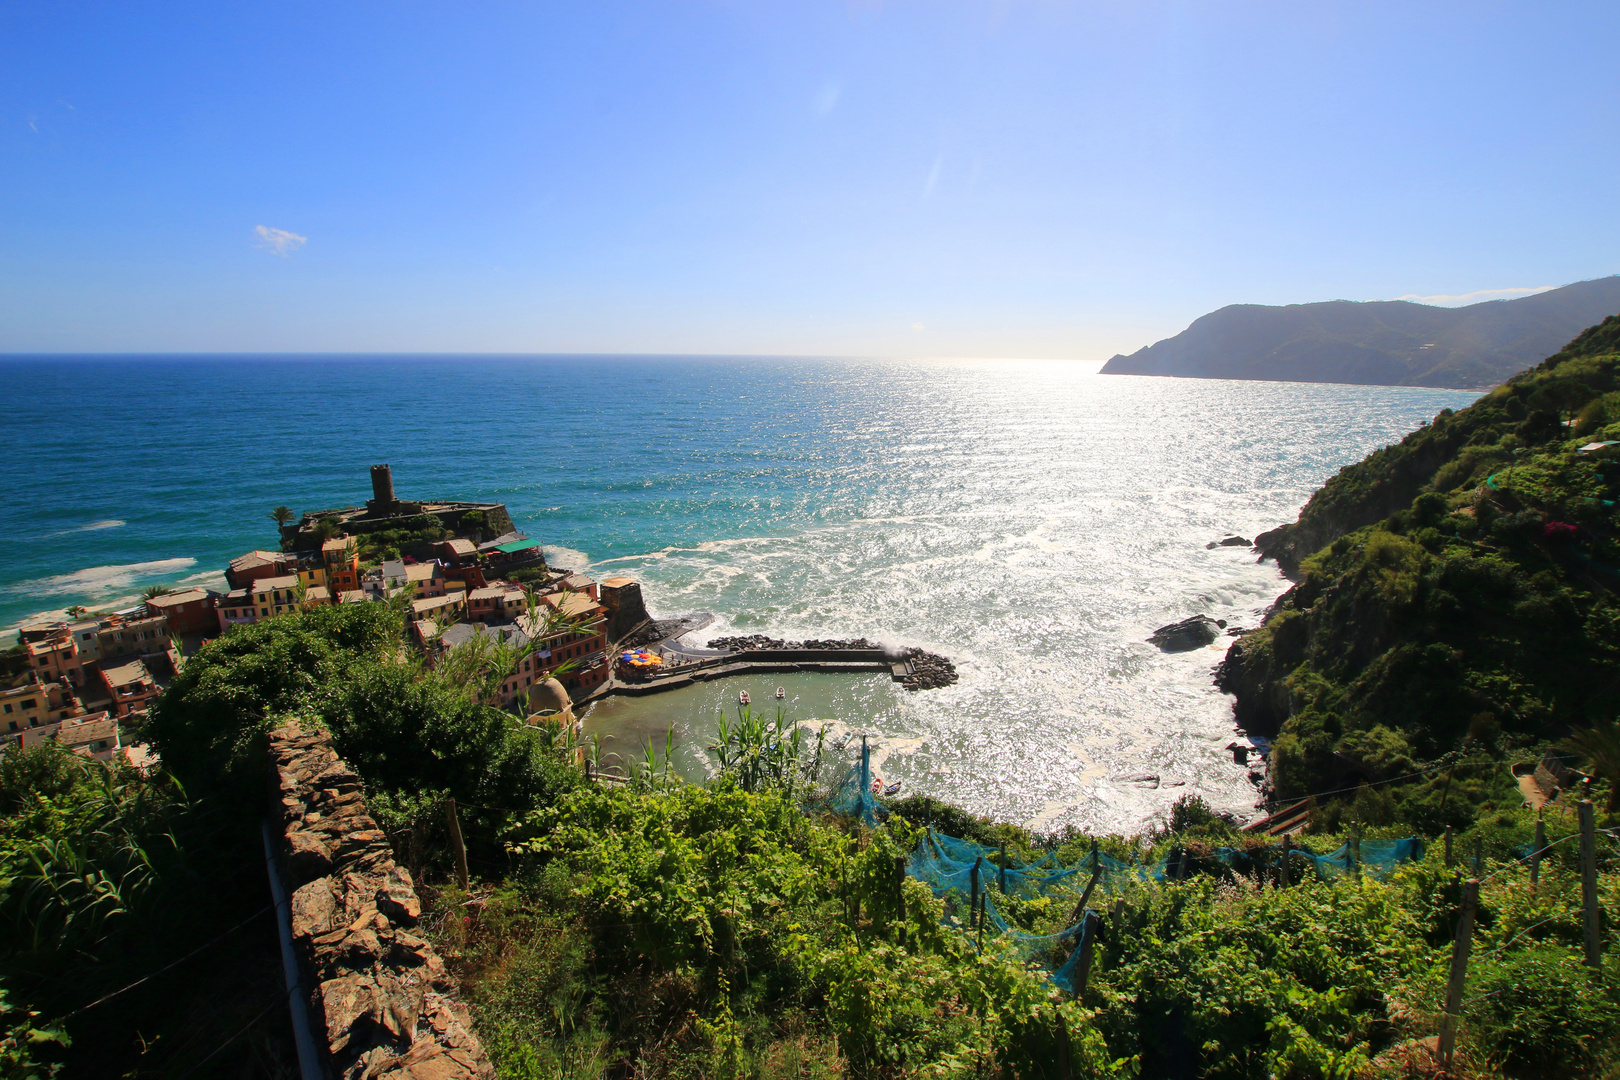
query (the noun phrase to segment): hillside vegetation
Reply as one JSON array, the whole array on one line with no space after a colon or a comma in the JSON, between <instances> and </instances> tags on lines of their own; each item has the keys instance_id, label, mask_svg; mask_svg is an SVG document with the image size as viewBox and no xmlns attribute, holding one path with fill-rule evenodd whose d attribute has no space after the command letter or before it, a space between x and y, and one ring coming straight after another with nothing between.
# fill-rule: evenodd
<instances>
[{"instance_id":1,"label":"hillside vegetation","mask_svg":"<svg viewBox=\"0 0 1620 1080\"><path fill-rule=\"evenodd\" d=\"M1571 285L1527 297L1450 309L1403 301L1355 302L1343 300L1286 306L1230 305L1197 319L1184 332L1127 355L1116 355L1102 369L1104 373L1213 378L1477 388L1491 386L1535 363L1575 333L1620 308L1620 275Z\"/></svg>"},{"instance_id":2,"label":"hillside vegetation","mask_svg":"<svg viewBox=\"0 0 1620 1080\"><path fill-rule=\"evenodd\" d=\"M1620 317L1612 317L1462 411L1443 413L1402 441L1344 469L1313 496L1296 523L1259 537L1256 545L1299 577L1261 629L1234 644L1220 672L1221 684L1238 695L1238 719L1248 730L1277 736L1272 777L1280 798L1368 783L1359 811L1370 822L1404 820L1429 831L1468 820L1477 804L1517 804L1518 792L1501 764L1526 758L1555 740L1615 721L1620 683L1620 544L1615 508L1620 462L1609 452L1580 453L1581 445L1620 438ZM1410 783L1381 783L1426 769L1432 771Z\"/></svg>"}]
</instances>

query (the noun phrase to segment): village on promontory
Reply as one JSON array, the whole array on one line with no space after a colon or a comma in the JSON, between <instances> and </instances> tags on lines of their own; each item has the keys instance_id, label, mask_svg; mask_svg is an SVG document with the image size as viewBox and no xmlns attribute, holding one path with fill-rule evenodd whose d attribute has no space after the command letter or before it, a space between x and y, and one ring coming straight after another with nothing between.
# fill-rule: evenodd
<instances>
[{"instance_id":1,"label":"village on promontory","mask_svg":"<svg viewBox=\"0 0 1620 1080\"><path fill-rule=\"evenodd\" d=\"M234 627L334 604L392 603L404 606L410 644L431 667L465 647L486 665L501 665L485 702L522 715L573 716L573 706L615 693L651 694L730 675L793 671L882 672L912 691L946 685L957 680L951 661L915 648L896 649L862 639L786 641L761 637L716 639L706 648L681 643L708 618L655 620L648 615L638 581L625 576L595 577L547 564L540 542L517 531L505 504L398 499L389 464L371 466L372 498L360 506L295 514L284 506L271 511L282 541L276 550L251 550L230 561L224 572L228 589L152 587L139 604L107 612L70 608L63 617L32 620L19 628L17 643L3 654L5 688L0 691L0 741L26 747L49 739L84 756L149 768L155 759L139 734L140 721L191 652Z\"/></svg>"}]
</instances>

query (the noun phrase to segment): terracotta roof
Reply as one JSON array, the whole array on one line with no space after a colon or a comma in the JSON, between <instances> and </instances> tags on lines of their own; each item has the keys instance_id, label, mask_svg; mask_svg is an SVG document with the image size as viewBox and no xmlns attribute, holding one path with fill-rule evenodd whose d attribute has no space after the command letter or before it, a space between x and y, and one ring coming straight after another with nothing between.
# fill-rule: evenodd
<instances>
[{"instance_id":1,"label":"terracotta roof","mask_svg":"<svg viewBox=\"0 0 1620 1080\"><path fill-rule=\"evenodd\" d=\"M617 589L629 585L636 584L635 579L622 576L614 576L602 580L600 584L605 587Z\"/></svg>"},{"instance_id":2,"label":"terracotta roof","mask_svg":"<svg viewBox=\"0 0 1620 1080\"><path fill-rule=\"evenodd\" d=\"M248 569L259 565L272 565L286 561L286 557L283 553L260 550L254 550L231 560L229 565L234 570Z\"/></svg>"},{"instance_id":3,"label":"terracotta roof","mask_svg":"<svg viewBox=\"0 0 1620 1080\"><path fill-rule=\"evenodd\" d=\"M104 665L101 669L102 677L113 687L133 684L145 681L150 682L150 676L143 662L138 659L125 664L110 667Z\"/></svg>"},{"instance_id":4,"label":"terracotta roof","mask_svg":"<svg viewBox=\"0 0 1620 1080\"><path fill-rule=\"evenodd\" d=\"M588 596L577 592L550 593L541 598L543 602L569 618L582 618L603 610L599 604Z\"/></svg>"},{"instance_id":5,"label":"terracotta roof","mask_svg":"<svg viewBox=\"0 0 1620 1080\"><path fill-rule=\"evenodd\" d=\"M261 578L255 582L253 588L255 592L285 589L296 589L299 583L298 575L284 575L275 577Z\"/></svg>"},{"instance_id":6,"label":"terracotta roof","mask_svg":"<svg viewBox=\"0 0 1620 1080\"><path fill-rule=\"evenodd\" d=\"M351 542L351 538L344 536L340 536L324 542L321 546L322 553L329 551L342 551L346 549Z\"/></svg>"},{"instance_id":7,"label":"terracotta roof","mask_svg":"<svg viewBox=\"0 0 1620 1080\"><path fill-rule=\"evenodd\" d=\"M116 742L119 734L118 723L104 713L100 713L80 719L71 719L61 722L55 737L63 746L74 747L84 746L98 740L108 740Z\"/></svg>"},{"instance_id":8,"label":"terracotta roof","mask_svg":"<svg viewBox=\"0 0 1620 1080\"><path fill-rule=\"evenodd\" d=\"M406 565L405 569L406 582L417 582L437 578L438 564L433 562Z\"/></svg>"},{"instance_id":9,"label":"terracotta roof","mask_svg":"<svg viewBox=\"0 0 1620 1080\"><path fill-rule=\"evenodd\" d=\"M156 607L165 607L183 604L206 599L209 595L207 590L200 588L194 588L187 590L158 595L147 600L148 605Z\"/></svg>"},{"instance_id":10,"label":"terracotta roof","mask_svg":"<svg viewBox=\"0 0 1620 1080\"><path fill-rule=\"evenodd\" d=\"M467 555L475 553L476 547L470 540L462 538L458 538L443 542L448 546L449 550L458 555Z\"/></svg>"}]
</instances>

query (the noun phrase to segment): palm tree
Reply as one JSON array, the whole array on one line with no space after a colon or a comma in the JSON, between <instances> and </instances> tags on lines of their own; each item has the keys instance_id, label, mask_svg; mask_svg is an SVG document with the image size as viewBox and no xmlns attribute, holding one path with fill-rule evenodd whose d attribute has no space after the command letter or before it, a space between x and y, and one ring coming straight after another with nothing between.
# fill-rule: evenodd
<instances>
[{"instance_id":1,"label":"palm tree","mask_svg":"<svg viewBox=\"0 0 1620 1080\"><path fill-rule=\"evenodd\" d=\"M1574 733L1563 741L1562 746L1583 756L1588 771L1607 777L1611 785L1605 814L1613 814L1620 810L1620 720L1611 719Z\"/></svg>"},{"instance_id":2,"label":"palm tree","mask_svg":"<svg viewBox=\"0 0 1620 1080\"><path fill-rule=\"evenodd\" d=\"M72 620L77 620L81 619L88 613L88 609L81 605L74 605L69 607L65 610L65 614Z\"/></svg>"},{"instance_id":3,"label":"palm tree","mask_svg":"<svg viewBox=\"0 0 1620 1080\"><path fill-rule=\"evenodd\" d=\"M170 587L162 585L152 585L142 592L143 599L149 600L162 595L172 592Z\"/></svg>"},{"instance_id":4,"label":"palm tree","mask_svg":"<svg viewBox=\"0 0 1620 1080\"><path fill-rule=\"evenodd\" d=\"M269 516L279 527L284 526L293 520L295 516L294 512L288 506L282 505L276 507L270 512Z\"/></svg>"}]
</instances>

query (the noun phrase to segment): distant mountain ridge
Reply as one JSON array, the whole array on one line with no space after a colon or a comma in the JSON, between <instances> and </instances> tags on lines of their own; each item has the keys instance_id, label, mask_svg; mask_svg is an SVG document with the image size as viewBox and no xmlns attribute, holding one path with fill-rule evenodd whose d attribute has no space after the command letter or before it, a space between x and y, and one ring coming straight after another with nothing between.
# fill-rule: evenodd
<instances>
[{"instance_id":1,"label":"distant mountain ridge","mask_svg":"<svg viewBox=\"0 0 1620 1080\"><path fill-rule=\"evenodd\" d=\"M1620 274L1570 285L1518 299L1489 301L1458 308L1443 308L1404 301L1333 301L1286 306L1230 305L1200 318L1179 334L1127 355L1116 355L1103 366L1102 373L1487 389L1557 351L1580 331L1620 311Z\"/></svg>"}]
</instances>

